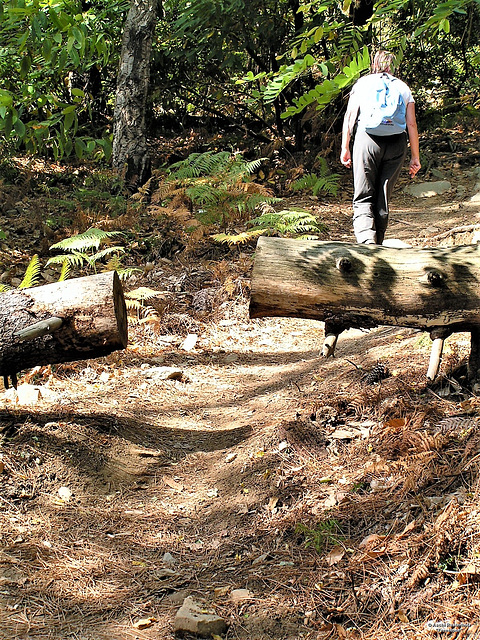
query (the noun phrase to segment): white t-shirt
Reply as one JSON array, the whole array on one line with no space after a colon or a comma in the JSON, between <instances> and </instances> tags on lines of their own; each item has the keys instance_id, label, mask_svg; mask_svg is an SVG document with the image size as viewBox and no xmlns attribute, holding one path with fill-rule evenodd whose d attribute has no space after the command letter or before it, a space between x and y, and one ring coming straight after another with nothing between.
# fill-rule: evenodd
<instances>
[{"instance_id":1,"label":"white t-shirt","mask_svg":"<svg viewBox=\"0 0 480 640\"><path fill-rule=\"evenodd\" d=\"M379 74L371 74L362 77L353 85L350 95L348 109L358 111L359 109L358 120L359 127L361 125L362 111L362 105L370 105L372 93L374 94L378 85L378 78L384 74L394 81L403 99L406 106L414 101L411 91L406 83L390 74L384 72Z\"/></svg>"}]
</instances>

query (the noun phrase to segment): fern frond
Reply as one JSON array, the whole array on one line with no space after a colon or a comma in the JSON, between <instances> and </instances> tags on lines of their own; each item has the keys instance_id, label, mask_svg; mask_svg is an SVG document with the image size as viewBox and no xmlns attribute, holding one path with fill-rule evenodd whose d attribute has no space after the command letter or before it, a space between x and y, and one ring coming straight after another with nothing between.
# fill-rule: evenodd
<instances>
[{"instance_id":1,"label":"fern frond","mask_svg":"<svg viewBox=\"0 0 480 640\"><path fill-rule=\"evenodd\" d=\"M315 173L311 173L304 176L293 182L290 187L293 192L302 191L311 191L316 196L322 191L335 196L338 190L340 175L336 174L323 175L319 177Z\"/></svg>"},{"instance_id":2,"label":"fern frond","mask_svg":"<svg viewBox=\"0 0 480 640\"><path fill-rule=\"evenodd\" d=\"M265 234L265 229L253 229L235 235L222 233L218 234L215 234L211 236L213 240L221 244L227 244L231 246L246 244L246 243L259 237L260 236Z\"/></svg>"},{"instance_id":3,"label":"fern frond","mask_svg":"<svg viewBox=\"0 0 480 640\"><path fill-rule=\"evenodd\" d=\"M71 269L78 267L82 267L87 260L87 256L79 252L76 251L71 254L66 254L54 256L48 259L46 267L52 264L61 264L63 269L64 262L68 262Z\"/></svg>"},{"instance_id":4,"label":"fern frond","mask_svg":"<svg viewBox=\"0 0 480 640\"><path fill-rule=\"evenodd\" d=\"M89 259L94 264L98 262L107 256L114 254L120 254L125 252L124 248L120 246L113 246L111 247L107 247L103 249L92 255Z\"/></svg>"},{"instance_id":5,"label":"fern frond","mask_svg":"<svg viewBox=\"0 0 480 640\"><path fill-rule=\"evenodd\" d=\"M197 178L203 175L211 175L214 173L218 173L220 169L224 169L230 159L231 154L225 151L216 153L212 152L198 153L190 154L187 159L173 164L169 168L170 176L180 180L185 179Z\"/></svg>"},{"instance_id":6,"label":"fern frond","mask_svg":"<svg viewBox=\"0 0 480 640\"><path fill-rule=\"evenodd\" d=\"M127 311L135 311L138 317L143 319L148 318L158 318L159 314L157 310L150 306L143 306L141 302L137 300L128 299L126 298L125 300Z\"/></svg>"},{"instance_id":7,"label":"fern frond","mask_svg":"<svg viewBox=\"0 0 480 640\"><path fill-rule=\"evenodd\" d=\"M119 268L115 269L120 279L120 280L124 281L133 276L134 274L142 272L142 270L138 268L132 267L122 267L124 268ZM110 270L112 269L107 269Z\"/></svg>"},{"instance_id":8,"label":"fern frond","mask_svg":"<svg viewBox=\"0 0 480 640\"><path fill-rule=\"evenodd\" d=\"M268 158L259 158L259 159L251 161L248 162L244 161L244 170L249 174L255 173L267 159Z\"/></svg>"},{"instance_id":9,"label":"fern frond","mask_svg":"<svg viewBox=\"0 0 480 640\"><path fill-rule=\"evenodd\" d=\"M331 175L319 178L319 179L312 189L313 195L318 196L319 192L323 191L331 195L336 195L338 191L340 175L338 174L331 174Z\"/></svg>"},{"instance_id":10,"label":"fern frond","mask_svg":"<svg viewBox=\"0 0 480 640\"><path fill-rule=\"evenodd\" d=\"M252 193L245 199L246 209L252 212L256 210L261 205L265 204L272 205L281 202L281 199L273 196L269 196L261 193Z\"/></svg>"},{"instance_id":11,"label":"fern frond","mask_svg":"<svg viewBox=\"0 0 480 640\"><path fill-rule=\"evenodd\" d=\"M313 173L310 173L305 175L291 183L290 189L294 192L305 190L311 190L316 183L318 179L317 175Z\"/></svg>"},{"instance_id":12,"label":"fern frond","mask_svg":"<svg viewBox=\"0 0 480 640\"><path fill-rule=\"evenodd\" d=\"M112 238L120 236L124 236L124 233L119 231L106 231L92 227L83 233L72 236L61 241L51 246L49 250L61 249L67 251L83 251L91 249L98 249L102 243Z\"/></svg>"},{"instance_id":13,"label":"fern frond","mask_svg":"<svg viewBox=\"0 0 480 640\"><path fill-rule=\"evenodd\" d=\"M154 290L150 288L146 287L141 287L125 293L125 298L131 300L143 301L151 299L159 296L164 294L166 292Z\"/></svg>"},{"instance_id":14,"label":"fern frond","mask_svg":"<svg viewBox=\"0 0 480 640\"><path fill-rule=\"evenodd\" d=\"M72 271L72 267L71 263L67 260L64 260L62 264L61 272L58 281L61 282L67 280L70 276Z\"/></svg>"},{"instance_id":15,"label":"fern frond","mask_svg":"<svg viewBox=\"0 0 480 640\"><path fill-rule=\"evenodd\" d=\"M194 204L212 206L219 202L228 193L225 190L219 189L209 184L203 183L198 184L186 189L186 195L191 199Z\"/></svg>"},{"instance_id":16,"label":"fern frond","mask_svg":"<svg viewBox=\"0 0 480 640\"><path fill-rule=\"evenodd\" d=\"M19 289L23 289L33 287L39 284L41 272L41 266L38 255L36 253L30 261L23 278L19 286Z\"/></svg>"},{"instance_id":17,"label":"fern frond","mask_svg":"<svg viewBox=\"0 0 480 640\"><path fill-rule=\"evenodd\" d=\"M12 289L12 287L8 285L1 283L0 284L0 293L3 292L5 292Z\"/></svg>"},{"instance_id":18,"label":"fern frond","mask_svg":"<svg viewBox=\"0 0 480 640\"><path fill-rule=\"evenodd\" d=\"M290 210L283 210L279 212L268 212L250 221L249 224L256 228L278 232L284 235L313 234L313 236L325 230L326 226L321 222L311 213L305 210L299 209L292 209Z\"/></svg>"}]
</instances>

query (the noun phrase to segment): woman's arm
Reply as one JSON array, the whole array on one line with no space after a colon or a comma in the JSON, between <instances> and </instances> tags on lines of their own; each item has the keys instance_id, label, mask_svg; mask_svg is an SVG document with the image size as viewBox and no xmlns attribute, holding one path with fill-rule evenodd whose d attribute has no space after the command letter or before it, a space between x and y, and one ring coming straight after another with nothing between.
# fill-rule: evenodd
<instances>
[{"instance_id":1,"label":"woman's arm","mask_svg":"<svg viewBox=\"0 0 480 640\"><path fill-rule=\"evenodd\" d=\"M352 163L351 159L350 144L351 135L357 118L359 106L353 95L351 94L347 107L343 123L342 132L342 145L340 157L342 164L348 168L350 168Z\"/></svg>"},{"instance_id":2,"label":"woman's arm","mask_svg":"<svg viewBox=\"0 0 480 640\"><path fill-rule=\"evenodd\" d=\"M419 140L418 131L415 113L415 102L411 102L407 105L406 114L406 122L410 145L411 156L409 172L411 177L415 176L417 174L421 167L419 152Z\"/></svg>"}]
</instances>

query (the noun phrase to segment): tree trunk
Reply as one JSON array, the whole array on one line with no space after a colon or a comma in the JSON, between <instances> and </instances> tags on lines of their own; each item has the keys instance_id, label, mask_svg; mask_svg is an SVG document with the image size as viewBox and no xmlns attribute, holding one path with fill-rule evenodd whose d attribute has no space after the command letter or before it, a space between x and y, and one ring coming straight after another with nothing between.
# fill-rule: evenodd
<instances>
[{"instance_id":1,"label":"tree trunk","mask_svg":"<svg viewBox=\"0 0 480 640\"><path fill-rule=\"evenodd\" d=\"M455 331L480 327L480 244L442 249L396 249L379 246L334 242L306 241L261 237L258 242L252 280L250 317L274 316L297 317L333 321L353 327L370 327L380 325L407 326L430 330L434 327L449 327Z\"/></svg>"},{"instance_id":2,"label":"tree trunk","mask_svg":"<svg viewBox=\"0 0 480 640\"><path fill-rule=\"evenodd\" d=\"M29 289L13 290L0 294L0 376L14 376L17 372L34 366L100 357L127 346L127 319L122 287L116 272L112 271Z\"/></svg>"},{"instance_id":3,"label":"tree trunk","mask_svg":"<svg viewBox=\"0 0 480 640\"><path fill-rule=\"evenodd\" d=\"M451 332L472 331L472 352L469 365L471 379L480 377L480 245L468 245L442 249L388 248L376 245L365 245L334 242L306 241L261 237L258 242L252 278L250 313L251 318L270 316L309 318L325 322L325 336L324 355L333 355L337 336L347 327L368 328L380 325L404 326L428 331L435 342L435 349L429 370L429 378L436 375L440 362L443 341Z\"/></svg>"},{"instance_id":4,"label":"tree trunk","mask_svg":"<svg viewBox=\"0 0 480 640\"><path fill-rule=\"evenodd\" d=\"M150 76L150 58L158 0L132 0L124 27L119 69L117 79L116 103L114 112L113 167L119 170L124 178L127 186L133 190L145 183L150 176L150 159L147 144L145 117L147 95Z\"/></svg>"}]
</instances>

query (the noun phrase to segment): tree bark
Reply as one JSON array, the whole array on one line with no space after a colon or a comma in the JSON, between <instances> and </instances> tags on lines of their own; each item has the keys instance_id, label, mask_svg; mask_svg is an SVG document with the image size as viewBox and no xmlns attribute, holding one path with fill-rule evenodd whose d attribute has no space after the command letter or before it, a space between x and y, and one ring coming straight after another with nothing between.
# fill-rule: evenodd
<instances>
[{"instance_id":1,"label":"tree bark","mask_svg":"<svg viewBox=\"0 0 480 640\"><path fill-rule=\"evenodd\" d=\"M122 287L116 272L112 271L29 289L13 290L0 294L0 376L13 376L16 372L36 366L104 356L127 346L127 319Z\"/></svg>"},{"instance_id":2,"label":"tree bark","mask_svg":"<svg viewBox=\"0 0 480 640\"><path fill-rule=\"evenodd\" d=\"M128 188L134 190L146 182L150 176L150 158L147 145L146 125L145 121L146 101L150 77L150 58L158 0L132 0L124 26L119 69L117 79L116 101L114 110L113 147L112 164L122 175Z\"/></svg>"},{"instance_id":3,"label":"tree bark","mask_svg":"<svg viewBox=\"0 0 480 640\"><path fill-rule=\"evenodd\" d=\"M412 327L429 332L434 344L428 375L432 380L438 373L444 339L453 332L470 330L472 347L469 363L469 380L480 380L480 245L468 245L442 249L388 248L376 245L364 245L334 242L306 241L261 237L258 242L251 286L250 316L254 318L267 316L309 318L325 322L325 339L323 356L333 355L338 335L346 328L370 328L380 325Z\"/></svg>"},{"instance_id":4,"label":"tree bark","mask_svg":"<svg viewBox=\"0 0 480 640\"><path fill-rule=\"evenodd\" d=\"M441 249L389 248L376 245L365 245L334 242L308 241L261 237L258 242L252 280L250 317L275 316L309 318L347 326L368 328L379 325L408 326L430 331L436 327L448 327L453 331L468 330L473 327L480 327L480 244Z\"/></svg>"}]
</instances>

